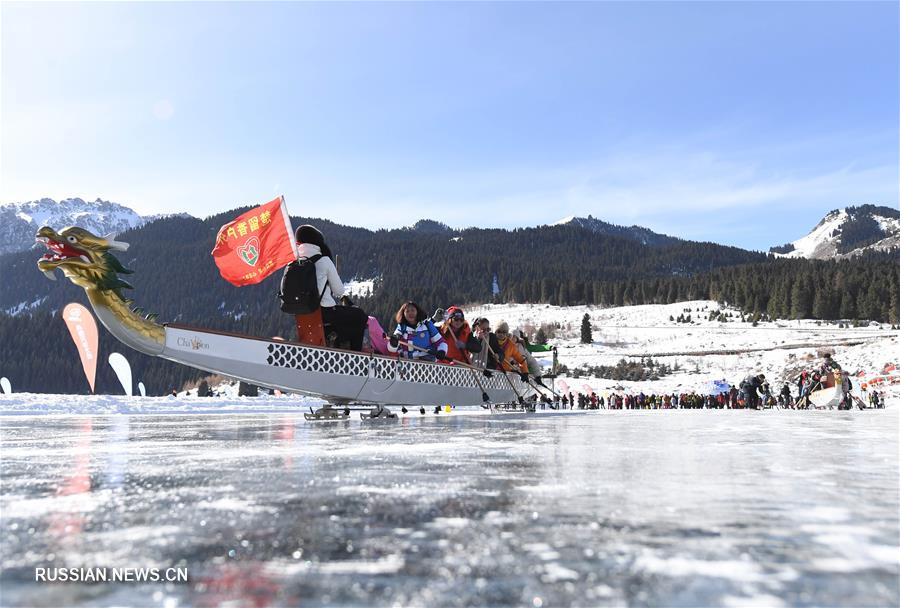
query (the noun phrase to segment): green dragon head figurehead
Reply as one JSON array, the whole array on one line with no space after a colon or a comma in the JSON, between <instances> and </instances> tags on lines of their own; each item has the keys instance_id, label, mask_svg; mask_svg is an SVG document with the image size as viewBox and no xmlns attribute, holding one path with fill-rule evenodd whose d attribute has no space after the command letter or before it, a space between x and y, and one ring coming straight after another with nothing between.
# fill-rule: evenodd
<instances>
[{"instance_id":1,"label":"green dragon head figurehead","mask_svg":"<svg viewBox=\"0 0 900 608\"><path fill-rule=\"evenodd\" d=\"M50 227L44 226L36 233L36 241L43 243L50 251L37 261L38 268L49 278L55 280L53 271L58 268L75 284L87 290L111 292L124 301L121 289L133 287L128 283L118 278L118 273L128 274L132 272L124 267L109 251L127 251L128 244L114 240L113 235L98 237L86 230L78 227L66 227L58 233Z\"/></svg>"}]
</instances>

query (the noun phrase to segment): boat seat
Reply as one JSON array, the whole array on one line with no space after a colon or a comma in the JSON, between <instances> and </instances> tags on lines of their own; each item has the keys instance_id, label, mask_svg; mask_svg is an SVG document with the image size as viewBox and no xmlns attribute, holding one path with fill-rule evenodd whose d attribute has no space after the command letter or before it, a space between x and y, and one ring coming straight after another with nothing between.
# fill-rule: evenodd
<instances>
[{"instance_id":1,"label":"boat seat","mask_svg":"<svg viewBox=\"0 0 900 608\"><path fill-rule=\"evenodd\" d=\"M298 342L315 346L326 346L325 335L325 329L323 325L321 307L315 311L311 313L295 315L298 338Z\"/></svg>"}]
</instances>

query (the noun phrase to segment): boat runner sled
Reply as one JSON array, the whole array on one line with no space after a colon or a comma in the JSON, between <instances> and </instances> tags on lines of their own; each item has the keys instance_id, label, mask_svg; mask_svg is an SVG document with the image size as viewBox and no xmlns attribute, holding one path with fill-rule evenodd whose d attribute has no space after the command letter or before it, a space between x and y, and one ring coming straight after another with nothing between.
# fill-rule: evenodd
<instances>
[{"instance_id":1,"label":"boat runner sled","mask_svg":"<svg viewBox=\"0 0 900 608\"><path fill-rule=\"evenodd\" d=\"M172 323L158 324L154 315L143 315L140 309L132 308L133 301L124 297L121 290L132 287L117 275L130 273L111 252L127 250L128 245L109 238L98 237L79 227L68 227L58 232L44 226L37 233L37 239L51 250L38 261L38 268L52 279L54 270L60 269L67 278L84 289L99 321L123 344L138 351L212 373L220 374L268 388L322 398L330 405L345 406L353 403L438 406L449 403L457 406L482 405L484 392L493 403L511 402L530 389L517 375L497 371L490 377L475 378L472 370L439 363L408 360L263 338ZM322 411L319 417L335 418L334 412Z\"/></svg>"}]
</instances>

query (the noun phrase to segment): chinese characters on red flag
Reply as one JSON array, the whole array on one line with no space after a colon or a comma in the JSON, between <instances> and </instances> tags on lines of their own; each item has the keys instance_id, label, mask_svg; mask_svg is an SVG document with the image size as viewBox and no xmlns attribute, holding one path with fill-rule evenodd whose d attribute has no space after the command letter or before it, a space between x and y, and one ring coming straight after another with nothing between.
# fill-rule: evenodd
<instances>
[{"instance_id":1,"label":"chinese characters on red flag","mask_svg":"<svg viewBox=\"0 0 900 608\"><path fill-rule=\"evenodd\" d=\"M241 286L259 283L273 272L282 268L298 257L293 232L282 196L245 213L222 227L218 234L212 254L222 277L234 285Z\"/></svg>"}]
</instances>

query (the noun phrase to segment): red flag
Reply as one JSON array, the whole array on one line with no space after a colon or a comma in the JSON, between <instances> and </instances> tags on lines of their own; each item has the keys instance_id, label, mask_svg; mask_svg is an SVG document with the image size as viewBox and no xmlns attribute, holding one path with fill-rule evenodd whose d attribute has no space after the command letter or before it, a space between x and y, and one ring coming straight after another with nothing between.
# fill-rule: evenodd
<instances>
[{"instance_id":1,"label":"red flag","mask_svg":"<svg viewBox=\"0 0 900 608\"><path fill-rule=\"evenodd\" d=\"M212 254L223 278L237 286L241 286L259 283L269 275L297 259L298 255L293 233L283 197L280 197L247 212L220 228Z\"/></svg>"}]
</instances>

